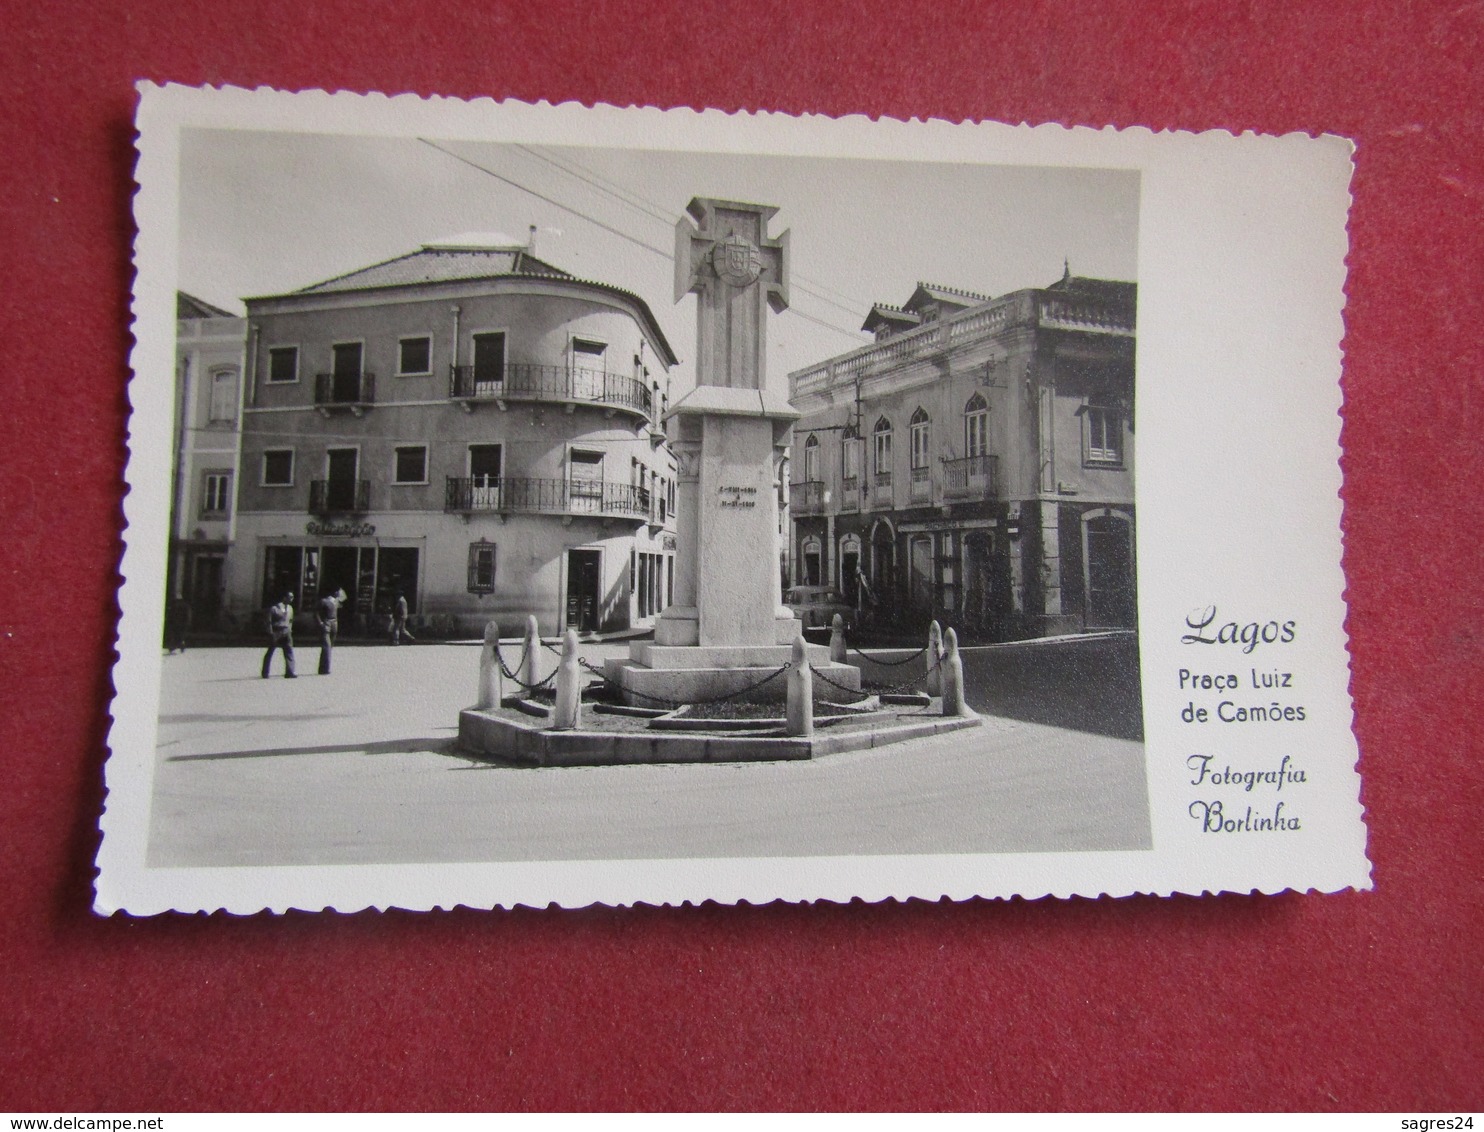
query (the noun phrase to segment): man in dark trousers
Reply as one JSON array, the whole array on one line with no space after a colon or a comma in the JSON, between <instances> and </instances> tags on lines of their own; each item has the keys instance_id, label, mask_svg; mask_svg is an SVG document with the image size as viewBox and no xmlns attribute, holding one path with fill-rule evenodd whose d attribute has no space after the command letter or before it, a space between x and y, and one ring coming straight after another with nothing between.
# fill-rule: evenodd
<instances>
[{"instance_id":1,"label":"man in dark trousers","mask_svg":"<svg viewBox=\"0 0 1484 1132\"><path fill-rule=\"evenodd\" d=\"M394 607L391 635L391 644L400 645L404 636L408 642L416 641L407 628L409 608L404 592L399 591Z\"/></svg>"},{"instance_id":2,"label":"man in dark trousers","mask_svg":"<svg viewBox=\"0 0 1484 1132\"><path fill-rule=\"evenodd\" d=\"M284 654L286 678L295 678L295 661L292 638L294 611L293 603L295 595L290 591L285 594L280 602L270 607L268 611L268 628L270 635L270 644L263 660L261 674L264 679L268 678L271 664L275 651L281 648Z\"/></svg>"},{"instance_id":3,"label":"man in dark trousers","mask_svg":"<svg viewBox=\"0 0 1484 1132\"><path fill-rule=\"evenodd\" d=\"M331 671L331 656L338 627L338 612L341 605L348 599L343 589L339 589L335 593L322 596L315 614L320 632L320 653L318 671L319 675L328 675Z\"/></svg>"}]
</instances>

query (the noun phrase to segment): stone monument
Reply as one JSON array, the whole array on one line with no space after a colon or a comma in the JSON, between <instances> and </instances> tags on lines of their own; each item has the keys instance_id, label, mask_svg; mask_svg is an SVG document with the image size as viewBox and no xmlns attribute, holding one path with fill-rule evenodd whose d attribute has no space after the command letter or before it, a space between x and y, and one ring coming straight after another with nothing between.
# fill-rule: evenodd
<instances>
[{"instance_id":1,"label":"stone monument","mask_svg":"<svg viewBox=\"0 0 1484 1132\"><path fill-rule=\"evenodd\" d=\"M668 700L707 699L748 688L789 661L802 626L782 603L778 552L779 522L778 475L792 423L799 415L765 371L766 313L788 307L788 233L769 239L766 227L776 207L696 197L676 225L675 302L694 292L698 296L696 386L669 410L665 423L677 461L677 552L673 603L659 615L653 642L634 642L628 659L609 661L606 674L623 688L629 703L647 707ZM808 662L837 684L859 690L859 668L831 661L827 645L807 646ZM753 698L782 700L787 686L781 677L760 688ZM818 680L815 695L844 695Z\"/></svg>"}]
</instances>

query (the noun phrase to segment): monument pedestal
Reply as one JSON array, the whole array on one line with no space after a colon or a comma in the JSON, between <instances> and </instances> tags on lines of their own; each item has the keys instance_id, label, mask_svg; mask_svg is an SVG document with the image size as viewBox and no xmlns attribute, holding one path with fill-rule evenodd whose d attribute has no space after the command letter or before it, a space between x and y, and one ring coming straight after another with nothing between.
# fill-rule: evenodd
<instances>
[{"instance_id":1,"label":"monument pedestal","mask_svg":"<svg viewBox=\"0 0 1484 1132\"><path fill-rule=\"evenodd\" d=\"M635 706L657 706L665 700L706 700L741 692L739 698L782 702L787 680L780 676L749 695L745 691L790 661L792 643L802 630L799 622L781 600L778 542L778 491L776 475L795 412L789 404L760 390L699 386L675 406L669 416L677 459L678 500L676 602L660 613L653 642L633 642L628 660L610 661L605 674L622 688L626 701ZM831 661L827 645L808 646L809 663L830 681L856 692L861 688L859 668ZM848 694L822 680L816 682L816 699L833 700Z\"/></svg>"},{"instance_id":2,"label":"monument pedestal","mask_svg":"<svg viewBox=\"0 0 1484 1132\"><path fill-rule=\"evenodd\" d=\"M769 387L764 360L766 312L787 308L787 233L771 241L765 227L776 209L768 206L698 198L686 210L701 224L698 229L684 216L677 225L675 299L697 293L697 386L670 409L666 421L677 462L677 552L673 602L658 618L654 642L635 642L626 661L609 662L607 673L632 705L651 706L663 701L704 700L745 691L787 663L801 626L781 600L778 479L792 424L799 416L783 394ZM808 662L830 681L856 691L860 685L859 669L830 661L827 646L810 646ZM782 675L756 690L757 699L784 700L787 680ZM817 698L832 699L848 694L820 679Z\"/></svg>"}]
</instances>

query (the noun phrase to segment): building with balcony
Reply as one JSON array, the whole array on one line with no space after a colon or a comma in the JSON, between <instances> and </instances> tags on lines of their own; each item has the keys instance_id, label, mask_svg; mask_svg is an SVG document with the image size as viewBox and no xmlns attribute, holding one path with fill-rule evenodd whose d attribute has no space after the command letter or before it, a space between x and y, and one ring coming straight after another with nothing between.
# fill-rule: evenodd
<instances>
[{"instance_id":1,"label":"building with balcony","mask_svg":"<svg viewBox=\"0 0 1484 1132\"><path fill-rule=\"evenodd\" d=\"M180 291L177 295L177 360L169 550L167 562L167 606L175 617L181 600L190 608L190 625L198 630L219 628L223 617L228 557L235 539L234 503L239 465L239 428L246 320Z\"/></svg>"},{"instance_id":2,"label":"building with balcony","mask_svg":"<svg viewBox=\"0 0 1484 1132\"><path fill-rule=\"evenodd\" d=\"M915 631L934 617L972 641L1030 638L1135 624L1134 388L1136 284L1071 276L1069 271L1051 286L994 297L921 283L902 307L876 304L862 326L877 342L790 374L791 401L803 415L793 429L789 491L794 583L832 585L861 612L861 621Z\"/></svg>"},{"instance_id":3,"label":"building with balcony","mask_svg":"<svg viewBox=\"0 0 1484 1132\"><path fill-rule=\"evenodd\" d=\"M248 362L237 522L241 552L234 560L229 589L234 608L257 612L287 590L298 594L302 611L323 592L346 591L341 631L382 629L400 593L406 597L416 623L435 631L477 635L491 618L512 634L533 613L543 633L611 631L649 626L668 597L673 578L675 465L660 423L675 355L645 301L620 287L576 278L536 256L532 246L497 234L458 237L291 293L248 300Z\"/></svg>"}]
</instances>

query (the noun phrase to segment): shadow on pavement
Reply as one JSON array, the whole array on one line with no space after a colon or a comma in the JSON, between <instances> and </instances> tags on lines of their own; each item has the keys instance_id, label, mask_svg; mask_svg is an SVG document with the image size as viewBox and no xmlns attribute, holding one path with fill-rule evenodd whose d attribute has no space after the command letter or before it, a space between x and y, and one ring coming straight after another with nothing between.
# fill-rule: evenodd
<instances>
[{"instance_id":1,"label":"shadow on pavement","mask_svg":"<svg viewBox=\"0 0 1484 1132\"><path fill-rule=\"evenodd\" d=\"M966 699L980 713L1141 742L1144 736L1138 645L1135 635L1124 637L1019 645L967 650L963 653Z\"/></svg>"},{"instance_id":2,"label":"shadow on pavement","mask_svg":"<svg viewBox=\"0 0 1484 1132\"><path fill-rule=\"evenodd\" d=\"M313 713L287 714L269 712L260 714L180 713L160 716L158 721L161 725L172 724L284 722L299 722L357 718L356 713L341 713L335 714Z\"/></svg>"},{"instance_id":3,"label":"shadow on pavement","mask_svg":"<svg viewBox=\"0 0 1484 1132\"><path fill-rule=\"evenodd\" d=\"M188 762L348 753L374 755L413 753L449 754L454 752L456 736L447 736L397 739L378 742L333 744L308 747L270 748L236 751L202 753L168 757L167 762Z\"/></svg>"}]
</instances>

